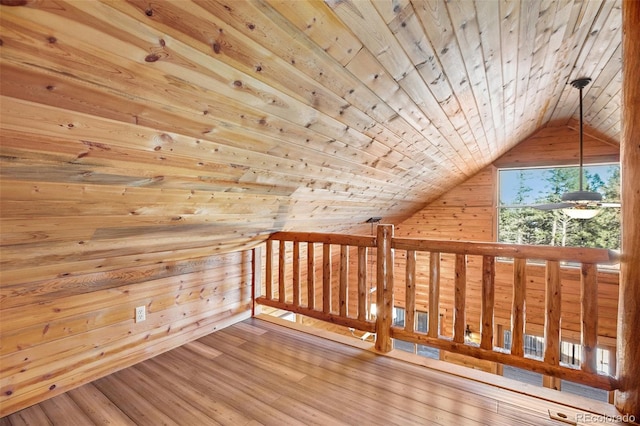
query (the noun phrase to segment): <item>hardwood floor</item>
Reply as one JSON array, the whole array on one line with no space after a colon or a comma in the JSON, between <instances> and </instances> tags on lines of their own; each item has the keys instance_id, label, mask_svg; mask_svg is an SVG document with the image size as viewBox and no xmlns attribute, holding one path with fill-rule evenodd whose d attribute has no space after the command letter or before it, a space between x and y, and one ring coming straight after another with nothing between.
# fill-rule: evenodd
<instances>
[{"instance_id":1,"label":"hardwood floor","mask_svg":"<svg viewBox=\"0 0 640 426\"><path fill-rule=\"evenodd\" d=\"M95 424L130 425L285 425L306 424L329 425L557 425L564 424L549 418L549 410L565 414L574 420L579 410L416 365L256 319L251 319L217 332L156 357L1 419L0 425L88 425Z\"/></svg>"}]
</instances>

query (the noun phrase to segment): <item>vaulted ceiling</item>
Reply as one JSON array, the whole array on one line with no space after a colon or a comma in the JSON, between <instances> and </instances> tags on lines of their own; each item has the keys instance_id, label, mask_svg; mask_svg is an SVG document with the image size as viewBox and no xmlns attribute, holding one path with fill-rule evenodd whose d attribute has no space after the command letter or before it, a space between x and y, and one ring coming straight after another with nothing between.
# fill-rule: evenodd
<instances>
[{"instance_id":1,"label":"vaulted ceiling","mask_svg":"<svg viewBox=\"0 0 640 426\"><path fill-rule=\"evenodd\" d=\"M72 238L104 243L145 237L180 245L185 236L192 236L189 244L212 244L211 233L225 235L228 241L247 241L281 229L339 231L378 215L390 221L409 214L483 168L524 139L546 126L574 126L578 116L578 91L567 83L580 76L594 79L585 90L585 123L589 132L606 141L618 143L620 128L621 52L621 6L618 0L469 0L457 1L363 0L79 1L1 0L1 44L3 220L17 230L16 220L29 219L29 230L37 231L36 218L68 218L88 234Z\"/></svg>"}]
</instances>

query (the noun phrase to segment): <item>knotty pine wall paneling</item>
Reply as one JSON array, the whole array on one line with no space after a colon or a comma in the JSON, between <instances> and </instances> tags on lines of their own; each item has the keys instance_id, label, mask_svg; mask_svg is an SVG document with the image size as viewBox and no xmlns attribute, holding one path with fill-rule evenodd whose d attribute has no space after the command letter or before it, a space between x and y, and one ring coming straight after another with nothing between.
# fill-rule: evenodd
<instances>
[{"instance_id":1,"label":"knotty pine wall paneling","mask_svg":"<svg viewBox=\"0 0 640 426\"><path fill-rule=\"evenodd\" d=\"M251 300L251 251L238 251L204 257L130 266L103 272L76 273L53 278L2 285L2 310L0 360L2 375L0 380L2 416L168 350L250 316ZM146 306L146 321L134 323L134 311L137 306Z\"/></svg>"}]
</instances>

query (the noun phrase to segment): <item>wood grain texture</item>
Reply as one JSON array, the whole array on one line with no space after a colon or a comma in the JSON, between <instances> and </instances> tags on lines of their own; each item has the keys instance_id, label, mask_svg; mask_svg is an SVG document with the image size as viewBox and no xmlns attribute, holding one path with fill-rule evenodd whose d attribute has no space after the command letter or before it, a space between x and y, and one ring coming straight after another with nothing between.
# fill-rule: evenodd
<instances>
[{"instance_id":1,"label":"wood grain texture","mask_svg":"<svg viewBox=\"0 0 640 426\"><path fill-rule=\"evenodd\" d=\"M171 425L194 424L248 425L257 424L320 424L343 425L364 423L373 425L398 424L492 424L505 426L516 423L528 426L550 426L555 423L548 418L548 410L566 413L571 419L589 409L602 414L612 412L607 406L576 397L557 402L446 373L444 363L433 360L429 368L416 363L418 357L400 353L401 359L379 356L365 349L260 320L251 320L201 338L196 344L221 352L213 359L181 347L53 399L52 403L36 405L3 418L3 426L24 425L31 421L37 424L69 424L70 419L83 419L88 424L107 422L114 424L162 424ZM477 373L486 381L489 375ZM464 410L460 410L460 402L464 401ZM501 378L503 387L508 379Z\"/></svg>"},{"instance_id":2,"label":"wood grain texture","mask_svg":"<svg viewBox=\"0 0 640 426\"><path fill-rule=\"evenodd\" d=\"M440 253L430 252L429 269L429 297L428 295L429 305L428 316L429 314L428 333L431 338L436 338L441 334L440 321L440 311L439 307L440 303L440 265L441 257Z\"/></svg>"},{"instance_id":3,"label":"wood grain texture","mask_svg":"<svg viewBox=\"0 0 640 426\"><path fill-rule=\"evenodd\" d=\"M512 303L511 326L511 354L522 357L524 354L524 334L526 319L526 303L525 299L526 291L526 259L520 258L515 258L513 268L513 294Z\"/></svg>"},{"instance_id":4,"label":"wood grain texture","mask_svg":"<svg viewBox=\"0 0 640 426\"><path fill-rule=\"evenodd\" d=\"M495 257L487 256L483 256L482 262L481 317L481 333L480 348L492 350L494 346L494 335L495 279Z\"/></svg>"},{"instance_id":5,"label":"wood grain texture","mask_svg":"<svg viewBox=\"0 0 640 426\"><path fill-rule=\"evenodd\" d=\"M597 266L592 264L583 264L581 270L581 337L582 354L581 359L581 368L586 371L595 372L597 368L597 341L598 319L598 302L597 279Z\"/></svg>"},{"instance_id":6,"label":"wood grain texture","mask_svg":"<svg viewBox=\"0 0 640 426\"><path fill-rule=\"evenodd\" d=\"M455 260L454 296L453 319L454 324L453 329L453 341L457 343L464 343L465 339L466 319L465 311L467 278L466 273L466 256L462 254L457 254Z\"/></svg>"},{"instance_id":7,"label":"wood grain texture","mask_svg":"<svg viewBox=\"0 0 640 426\"><path fill-rule=\"evenodd\" d=\"M0 361L4 368L0 379L2 416L10 413L157 354L249 315L251 308L251 268L250 251L237 253L176 262L160 263L153 266L124 268L114 272L79 275L20 286L4 286L1 334ZM147 313L146 322L134 323L134 308L145 305Z\"/></svg>"},{"instance_id":8,"label":"wood grain texture","mask_svg":"<svg viewBox=\"0 0 640 426\"><path fill-rule=\"evenodd\" d=\"M0 288L2 312L2 362L10 366L2 375L3 405L12 410L143 358L142 353L157 353L249 311L246 253L278 231L367 233L366 218L383 215L386 223L399 223L397 234L459 240L494 241L494 198L491 163L530 135L540 135L543 149L527 148L535 158L553 150L543 144L574 134L578 100L566 82L587 72L593 80L585 95L587 132L615 149L621 133L621 12L618 0L538 2L526 8L517 0L498 2L302 2L278 0L236 2L214 1L1 2L0 115ZM432 324L441 324L450 334L450 259L442 257L442 300L434 305ZM315 272L324 266L310 247L306 289L295 296L313 308L316 303ZM276 292L274 278L279 247L267 248L265 287L269 296ZM426 309L425 267L418 256L416 267L416 307ZM535 331L540 275L533 274L527 301ZM510 302L501 295L511 293L496 279L496 319ZM599 338L615 336L615 321L605 315L598 325ZM130 325L133 307L147 305L149 321ZM598 276L599 294L611 295L616 281ZM612 157L604 145L587 156L595 160ZM617 306L607 295L598 306L602 315ZM335 290L322 309L338 306L339 292ZM576 154L566 143L550 157ZM358 298L350 287L347 296L349 313ZM286 302L291 289L278 286L278 298ZM466 317L476 319L480 308L469 304ZM334 289L338 275L322 283ZM152 421L159 424L168 419L159 413ZM562 321L573 332L577 322Z\"/></svg>"},{"instance_id":9,"label":"wood grain texture","mask_svg":"<svg viewBox=\"0 0 640 426\"><path fill-rule=\"evenodd\" d=\"M544 340L544 362L555 367L560 364L560 332L561 310L561 291L560 268L559 262L555 261L547 261L545 273L545 317Z\"/></svg>"},{"instance_id":10,"label":"wood grain texture","mask_svg":"<svg viewBox=\"0 0 640 426\"><path fill-rule=\"evenodd\" d=\"M394 232L393 225L380 225L377 227L376 286L376 341L375 346L376 350L384 353L392 350L393 346L390 334L390 331L393 319L394 297L394 271L392 241Z\"/></svg>"},{"instance_id":11,"label":"wood grain texture","mask_svg":"<svg viewBox=\"0 0 640 426\"><path fill-rule=\"evenodd\" d=\"M616 406L620 411L640 418L640 364L637 357L640 352L640 343L637 337L637 325L640 320L640 244L640 228L637 212L640 207L640 193L638 186L640 175L640 147L637 142L640 136L640 84L638 83L640 30L637 23L640 18L640 5L636 2L624 0L623 5L623 16L624 28L623 47L628 57L623 67L625 78L623 89L624 122L622 132L621 157L623 174L622 181L622 197L625 201L622 217L623 234L622 239L622 250L625 256L621 264L618 328L619 337L618 344L618 371L623 384L622 391L616 393Z\"/></svg>"}]
</instances>

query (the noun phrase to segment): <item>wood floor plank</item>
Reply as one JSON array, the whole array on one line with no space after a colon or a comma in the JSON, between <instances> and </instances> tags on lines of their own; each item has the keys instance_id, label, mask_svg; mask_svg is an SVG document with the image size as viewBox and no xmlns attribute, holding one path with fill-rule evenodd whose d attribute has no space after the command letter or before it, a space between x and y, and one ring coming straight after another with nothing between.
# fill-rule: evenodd
<instances>
[{"instance_id":1,"label":"wood floor plank","mask_svg":"<svg viewBox=\"0 0 640 426\"><path fill-rule=\"evenodd\" d=\"M396 381L392 374L371 375L368 371L372 367L368 364L377 357L373 354L366 353L362 356L350 358L352 362L347 364L332 359L337 355L328 353L315 361L322 365L307 364L304 368L315 381L319 389L308 388L300 389L291 397L300 399L311 392L312 395L338 394L342 400L347 395L365 400L370 407L360 407L374 412L378 407L385 407L385 414L380 413L377 417L391 422L398 419L389 413L404 413L421 414L422 419L415 418L411 421L450 424L458 422L465 417L469 424L474 424L473 418L496 417L496 401L484 400L471 394L467 395L458 393L445 397L432 390L420 389L420 381L416 380L416 376L406 377L405 383ZM270 343L281 345L278 359L280 363L287 365L300 365L300 358L314 356L302 348L285 354L283 342L273 341L274 337L269 335ZM466 401L472 400L475 404L465 404L463 411L457 402L462 395ZM338 401L331 401L325 409L331 410L337 402L340 411L344 409ZM247 360L242 360L242 365L261 354L252 351ZM313 403L314 397L300 400L306 403ZM353 389L357 389L357 395L350 395ZM255 346L251 346L246 350L251 350ZM492 424L501 424L495 420Z\"/></svg>"},{"instance_id":2,"label":"wood floor plank","mask_svg":"<svg viewBox=\"0 0 640 426\"><path fill-rule=\"evenodd\" d=\"M56 425L83 426L92 425L93 423L90 417L85 414L69 396L65 393L40 403L40 406L52 423Z\"/></svg>"},{"instance_id":3,"label":"wood floor plank","mask_svg":"<svg viewBox=\"0 0 640 426\"><path fill-rule=\"evenodd\" d=\"M6 419L6 423L2 422L1 425L23 426L32 425L44 426L54 424L49 419L43 410L40 405L34 405L2 419Z\"/></svg>"},{"instance_id":4,"label":"wood floor plank","mask_svg":"<svg viewBox=\"0 0 640 426\"><path fill-rule=\"evenodd\" d=\"M173 393L179 395L200 411L207 413L216 422L222 425L230 425L228 426L243 425L249 423L251 419L213 396L211 393L205 393L191 385L188 381L174 380L171 376L165 374L165 370L160 368L157 364L147 363L142 363L138 365L138 369L145 374L156 379L159 385L172 390Z\"/></svg>"},{"instance_id":5,"label":"wood floor plank","mask_svg":"<svg viewBox=\"0 0 640 426\"><path fill-rule=\"evenodd\" d=\"M214 375L203 374L202 370L194 365L189 358L187 362L175 350L148 361L157 364L162 368L167 369L167 374L182 377L187 377L193 387L219 399L235 409L241 411L261 424L286 425L302 425L303 423L285 413L274 408L269 404L281 396L276 392L246 383L224 371L219 371Z\"/></svg>"},{"instance_id":6,"label":"wood floor plank","mask_svg":"<svg viewBox=\"0 0 640 426\"><path fill-rule=\"evenodd\" d=\"M127 383L121 380L113 375L109 375L92 383L123 411L129 417L137 424L143 426L161 425L172 426L180 425L161 411L156 409L152 403L129 387Z\"/></svg>"},{"instance_id":7,"label":"wood floor plank","mask_svg":"<svg viewBox=\"0 0 640 426\"><path fill-rule=\"evenodd\" d=\"M89 383L80 387L67 392L69 396L86 415L97 425L103 425L116 424L125 426L128 425L135 426L135 423L98 389L93 384Z\"/></svg>"},{"instance_id":8,"label":"wood floor plank","mask_svg":"<svg viewBox=\"0 0 640 426\"><path fill-rule=\"evenodd\" d=\"M415 380L423 370L415 365L413 370L402 374L396 374L393 370L382 368L376 364L380 361L380 357L368 352L361 353L356 357L349 355L352 365L345 364L336 349L324 352L319 348L309 353L305 353L304 349L276 335L270 335L264 344L278 347L278 361L283 364L293 366L308 360L313 361L304 367L310 375L327 380L332 380L336 383L343 383L345 387L356 387L376 383L390 392L398 393L404 397L420 400L456 399L462 397L466 404L495 412L497 411L497 400L479 395L463 391L451 392L448 386L433 386L432 382ZM255 352L255 346L248 346L246 351L252 353L248 356L248 361L260 354ZM352 363L357 361L368 362L376 362L373 364L357 366ZM314 363L320 364L322 368L316 369Z\"/></svg>"},{"instance_id":9,"label":"wood floor plank","mask_svg":"<svg viewBox=\"0 0 640 426\"><path fill-rule=\"evenodd\" d=\"M257 335L261 335L265 333L266 332L265 330L250 323L239 323L238 322L237 327L232 328L235 330L240 330L248 332Z\"/></svg>"},{"instance_id":10,"label":"wood floor plank","mask_svg":"<svg viewBox=\"0 0 640 426\"><path fill-rule=\"evenodd\" d=\"M292 347L288 354L283 354L287 342L272 334L262 335L262 341L257 339L241 348L230 348L229 355L235 358L234 362L221 365L225 370L236 370L239 374L250 366L257 366L256 360L263 360L268 357L272 349L260 351L259 346L278 345L278 358L271 361L293 367L315 356L314 363L306 363L304 370L314 377L316 388L312 386L298 389L295 383L278 391L286 392L288 387L294 389L291 398L304 404L322 404L322 411L348 417L350 422L360 422L360 410L375 412L384 406L383 412L378 412L374 417L386 423L391 422L410 423L427 421L433 424L449 424L457 422L462 416L470 424L476 424L472 417L488 417L496 414L496 402L486 404L485 409L474 407L464 410L463 415L451 413L420 401L433 401L433 396L426 392L416 392L415 387L403 385L397 386L389 380L390 375L374 376L358 370L360 366L369 368L364 364L377 358L375 354L360 351L358 356L347 356L353 363L349 366L339 362L332 363L335 371L315 365L330 363L332 358L341 357L340 350L351 352L350 348L340 345L318 356L317 352L321 348ZM256 380L266 380L273 373L268 369L255 375ZM346 397L356 400L361 398L365 403L354 404L339 402ZM339 399L322 403L325 394L331 395L340 394ZM407 390L402 394L394 393L391 388ZM264 386L275 387L274 383L266 382ZM353 413L349 413L349 408L357 407ZM358 389L357 394L352 394L352 389ZM407 380L415 380L415 375ZM350 371L354 377L348 377ZM421 417L415 413L422 413Z\"/></svg>"},{"instance_id":11,"label":"wood floor plank","mask_svg":"<svg viewBox=\"0 0 640 426\"><path fill-rule=\"evenodd\" d=\"M231 348L226 350L225 354L235 356L238 361L242 361L245 365L250 365L265 370L265 373L271 373L276 374L287 380L294 381L300 380L306 376L306 373L302 372L298 369L289 367L282 364L277 358L267 357L264 352L259 352L254 356L248 355L245 349Z\"/></svg>"},{"instance_id":12,"label":"wood floor plank","mask_svg":"<svg viewBox=\"0 0 640 426\"><path fill-rule=\"evenodd\" d=\"M347 426L351 424L346 422L341 418L337 418L328 414L314 404L313 405L305 404L289 396L283 396L272 403L272 407L283 412L287 412L293 417L304 423L306 425L311 425L324 426L328 425L335 426Z\"/></svg>"},{"instance_id":13,"label":"wood floor plank","mask_svg":"<svg viewBox=\"0 0 640 426\"><path fill-rule=\"evenodd\" d=\"M212 359L222 354L223 353L203 343L197 341L193 341L182 346L182 347L191 351L198 355L202 356L208 359Z\"/></svg>"},{"instance_id":14,"label":"wood floor plank","mask_svg":"<svg viewBox=\"0 0 640 426\"><path fill-rule=\"evenodd\" d=\"M415 425L509 425L552 426L558 422L549 418L548 410L563 413L573 420L581 410L563 405L561 396L554 400L545 400L390 357L377 355L366 347L352 346L256 319L251 319L214 333L121 371L1 419L0 426L33 425L89 425L94 424L143 425L211 425L220 424L232 426L285 425Z\"/></svg>"},{"instance_id":15,"label":"wood floor plank","mask_svg":"<svg viewBox=\"0 0 640 426\"><path fill-rule=\"evenodd\" d=\"M116 373L114 374L124 381L137 392L142 395L156 407L156 409L161 411L177 423L198 425L210 424L214 425L219 424L192 405L178 394L174 393L171 388L166 388L157 383L152 376L148 376L140 371L139 366L135 366Z\"/></svg>"}]
</instances>

